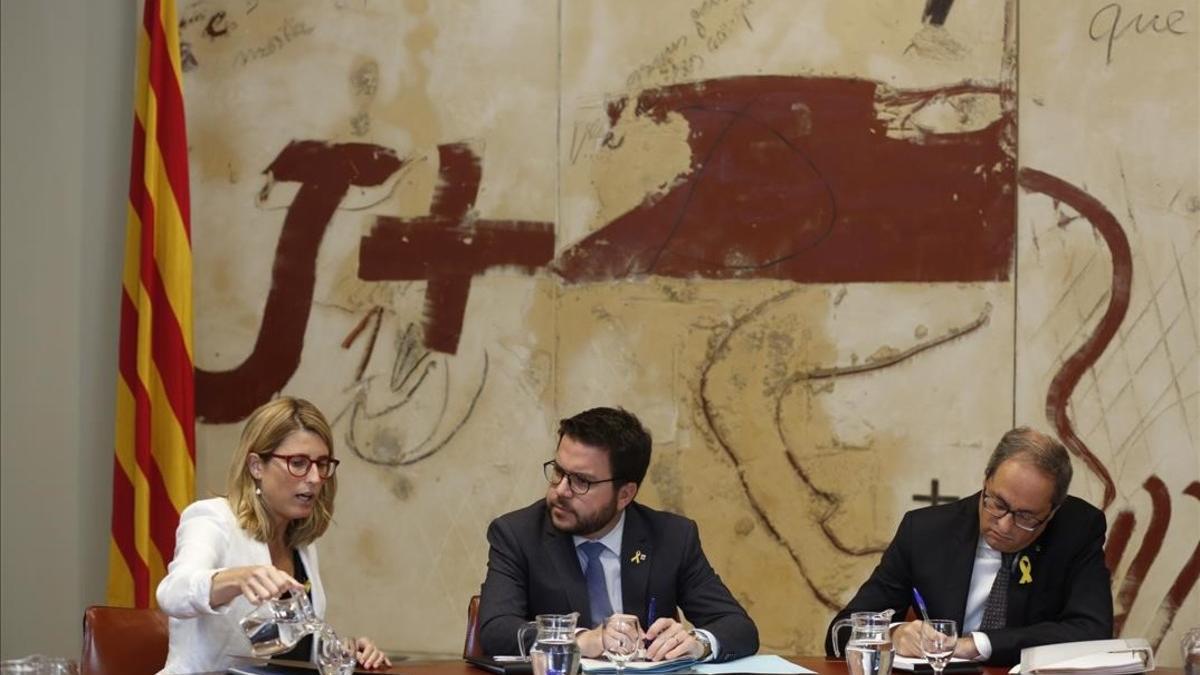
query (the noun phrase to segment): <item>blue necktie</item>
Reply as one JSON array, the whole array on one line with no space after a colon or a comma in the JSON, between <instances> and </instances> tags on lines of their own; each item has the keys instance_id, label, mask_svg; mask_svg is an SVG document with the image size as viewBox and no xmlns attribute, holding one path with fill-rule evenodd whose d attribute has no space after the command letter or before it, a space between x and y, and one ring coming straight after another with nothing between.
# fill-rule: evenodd
<instances>
[{"instance_id":1,"label":"blue necktie","mask_svg":"<svg viewBox=\"0 0 1200 675\"><path fill-rule=\"evenodd\" d=\"M613 611L609 596L603 568L600 559L601 553L606 550L604 545L598 542L586 542L579 546L586 556L587 562L585 576L591 612L592 627L599 627L608 616L612 615Z\"/></svg>"}]
</instances>

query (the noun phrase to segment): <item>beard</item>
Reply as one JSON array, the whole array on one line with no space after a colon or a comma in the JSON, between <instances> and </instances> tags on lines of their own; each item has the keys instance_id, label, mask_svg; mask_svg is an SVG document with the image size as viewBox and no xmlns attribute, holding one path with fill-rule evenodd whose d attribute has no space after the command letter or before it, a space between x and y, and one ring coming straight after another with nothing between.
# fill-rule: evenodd
<instances>
[{"instance_id":1,"label":"beard","mask_svg":"<svg viewBox=\"0 0 1200 675\"><path fill-rule=\"evenodd\" d=\"M557 530L565 534L571 535L586 536L601 530L615 519L618 513L617 505L618 499L614 491L611 501L600 506L590 514L580 513L574 504L560 502L552 495L547 497L546 502L552 522Z\"/></svg>"}]
</instances>

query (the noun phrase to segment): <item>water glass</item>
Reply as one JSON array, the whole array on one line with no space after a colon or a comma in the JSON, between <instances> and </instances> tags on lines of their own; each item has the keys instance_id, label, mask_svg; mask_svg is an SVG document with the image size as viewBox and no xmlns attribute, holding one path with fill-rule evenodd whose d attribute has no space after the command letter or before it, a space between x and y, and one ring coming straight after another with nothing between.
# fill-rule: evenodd
<instances>
[{"instance_id":1,"label":"water glass","mask_svg":"<svg viewBox=\"0 0 1200 675\"><path fill-rule=\"evenodd\" d=\"M644 634L636 616L624 614L615 614L604 620L602 635L602 645L605 656L615 664L617 675L622 675L625 664L637 654L642 645Z\"/></svg>"},{"instance_id":2,"label":"water glass","mask_svg":"<svg viewBox=\"0 0 1200 675\"><path fill-rule=\"evenodd\" d=\"M1183 668L1185 675L1200 675L1200 627L1196 627L1189 630L1184 636L1181 642L1182 662Z\"/></svg>"},{"instance_id":3,"label":"water glass","mask_svg":"<svg viewBox=\"0 0 1200 675\"><path fill-rule=\"evenodd\" d=\"M355 669L356 659L356 646L353 638L341 638L331 629L326 627L316 635L319 642L317 650L317 665L321 675L351 675Z\"/></svg>"},{"instance_id":4,"label":"water glass","mask_svg":"<svg viewBox=\"0 0 1200 675\"><path fill-rule=\"evenodd\" d=\"M60 657L48 657L38 654L18 659L0 661L0 675L79 675L78 664L72 659Z\"/></svg>"},{"instance_id":5,"label":"water glass","mask_svg":"<svg viewBox=\"0 0 1200 675\"><path fill-rule=\"evenodd\" d=\"M954 620L932 619L923 623L920 634L920 642L922 651L936 675L940 675L952 657L957 641L957 625Z\"/></svg>"},{"instance_id":6,"label":"water glass","mask_svg":"<svg viewBox=\"0 0 1200 675\"><path fill-rule=\"evenodd\" d=\"M42 668L41 675L79 675L79 670L78 665L74 660L67 658L55 657L46 659L43 663Z\"/></svg>"},{"instance_id":7,"label":"water glass","mask_svg":"<svg viewBox=\"0 0 1200 675\"><path fill-rule=\"evenodd\" d=\"M0 661L0 675L39 675L41 661L44 657L37 655L33 655L23 658Z\"/></svg>"}]
</instances>

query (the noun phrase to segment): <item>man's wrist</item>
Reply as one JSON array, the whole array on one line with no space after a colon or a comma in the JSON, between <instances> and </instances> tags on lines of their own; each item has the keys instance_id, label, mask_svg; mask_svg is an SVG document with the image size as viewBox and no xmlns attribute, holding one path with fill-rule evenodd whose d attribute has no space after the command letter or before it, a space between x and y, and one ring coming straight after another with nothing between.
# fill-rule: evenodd
<instances>
[{"instance_id":1,"label":"man's wrist","mask_svg":"<svg viewBox=\"0 0 1200 675\"><path fill-rule=\"evenodd\" d=\"M581 656L589 658L596 658L600 656L603 650L603 645L601 637L602 628L595 628L593 629L584 629L576 634L576 641L580 649Z\"/></svg>"},{"instance_id":2,"label":"man's wrist","mask_svg":"<svg viewBox=\"0 0 1200 675\"><path fill-rule=\"evenodd\" d=\"M690 633L693 639L697 641L701 648L701 652L695 659L699 661L704 661L713 655L713 649L709 637L703 632L692 629Z\"/></svg>"},{"instance_id":3,"label":"man's wrist","mask_svg":"<svg viewBox=\"0 0 1200 675\"><path fill-rule=\"evenodd\" d=\"M957 641L955 650L953 656L957 658L961 658L969 660L977 660L980 656L980 652L972 634L960 637Z\"/></svg>"}]
</instances>

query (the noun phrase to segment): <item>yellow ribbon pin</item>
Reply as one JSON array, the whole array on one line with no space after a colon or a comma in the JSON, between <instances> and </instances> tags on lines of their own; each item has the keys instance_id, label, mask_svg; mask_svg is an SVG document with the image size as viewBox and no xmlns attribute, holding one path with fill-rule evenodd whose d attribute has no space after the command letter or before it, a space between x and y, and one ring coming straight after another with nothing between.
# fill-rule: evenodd
<instances>
[{"instance_id":1,"label":"yellow ribbon pin","mask_svg":"<svg viewBox=\"0 0 1200 675\"><path fill-rule=\"evenodd\" d=\"M629 560L634 564L639 564L646 560L647 556L639 550L636 550Z\"/></svg>"},{"instance_id":2,"label":"yellow ribbon pin","mask_svg":"<svg viewBox=\"0 0 1200 675\"><path fill-rule=\"evenodd\" d=\"M1021 577L1019 581L1020 585L1031 583L1033 580L1031 575L1032 565L1030 559L1027 555L1022 555L1018 562L1019 568L1021 572Z\"/></svg>"}]
</instances>

